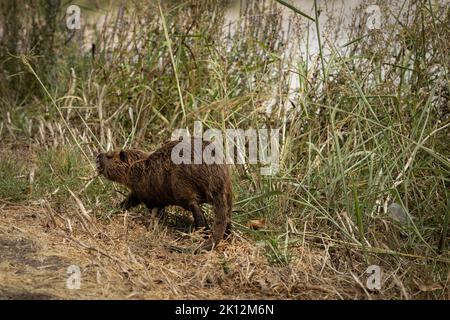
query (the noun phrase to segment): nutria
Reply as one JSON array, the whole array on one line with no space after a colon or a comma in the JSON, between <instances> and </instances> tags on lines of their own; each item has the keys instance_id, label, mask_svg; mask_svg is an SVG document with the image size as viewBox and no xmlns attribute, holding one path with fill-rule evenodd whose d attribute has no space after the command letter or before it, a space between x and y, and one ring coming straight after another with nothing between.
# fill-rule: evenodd
<instances>
[{"instance_id":1,"label":"nutria","mask_svg":"<svg viewBox=\"0 0 450 320\"><path fill-rule=\"evenodd\" d=\"M176 164L171 159L172 150L177 144L190 143L193 147L195 138L165 142L162 146L151 154L135 149L109 151L105 153L100 153L97 157L97 164L98 172L108 179L123 184L132 191L120 205L126 209L143 203L151 210L157 208L160 213L165 206L176 205L192 212L194 218L195 228L209 228L200 205L206 203L212 204L215 212L214 225L211 238L200 249L210 250L221 241L231 225L232 193L229 170L227 164L184 164L186 163ZM211 142L201 141L200 145L204 149ZM193 158L195 148L190 148Z\"/></svg>"}]
</instances>

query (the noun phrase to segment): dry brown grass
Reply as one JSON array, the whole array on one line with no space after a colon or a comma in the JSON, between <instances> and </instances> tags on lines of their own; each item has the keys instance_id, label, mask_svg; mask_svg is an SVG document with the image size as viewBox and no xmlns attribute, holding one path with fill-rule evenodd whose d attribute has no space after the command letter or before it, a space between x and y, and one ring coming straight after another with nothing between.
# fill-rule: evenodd
<instances>
[{"instance_id":1,"label":"dry brown grass","mask_svg":"<svg viewBox=\"0 0 450 320\"><path fill-rule=\"evenodd\" d=\"M32 205L18 205L2 203L0 214L0 297L5 298L54 298L58 299L75 298L98 299L121 298L146 299L267 299L274 298L303 299L326 298L364 298L365 294L352 279L350 275L339 275L330 266L330 256L327 250L320 250L307 245L298 248L288 266L280 267L269 263L262 249L236 234L214 252L196 255L185 253L171 252L168 245L189 246L197 235L181 233L154 221L147 227L131 216L116 215L108 223L94 218L87 224L88 230L83 230L80 216L73 214L70 219L49 210L46 206ZM68 265L79 265L82 271L82 281L80 290L66 289L67 269Z\"/></svg>"}]
</instances>

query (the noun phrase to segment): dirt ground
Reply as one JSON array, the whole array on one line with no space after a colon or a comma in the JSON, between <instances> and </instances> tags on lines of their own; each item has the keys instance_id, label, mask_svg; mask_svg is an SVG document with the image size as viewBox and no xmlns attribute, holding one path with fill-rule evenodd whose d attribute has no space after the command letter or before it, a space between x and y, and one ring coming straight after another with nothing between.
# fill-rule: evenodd
<instances>
[{"instance_id":1,"label":"dirt ground","mask_svg":"<svg viewBox=\"0 0 450 320\"><path fill-rule=\"evenodd\" d=\"M340 274L333 271L333 257L325 250L309 247L304 245L295 250L288 265L280 266L269 262L263 248L257 243L247 240L236 232L213 252L200 254L182 253L172 250L171 246L188 247L200 242L201 235L194 233L186 233L154 220L144 224L139 218L126 213L113 216L108 223L90 216L72 215L62 216L43 203L24 205L0 202L0 299L317 299L344 299L367 298L363 288L348 274ZM68 270L71 265L79 266L81 272L80 289L71 289Z\"/></svg>"}]
</instances>

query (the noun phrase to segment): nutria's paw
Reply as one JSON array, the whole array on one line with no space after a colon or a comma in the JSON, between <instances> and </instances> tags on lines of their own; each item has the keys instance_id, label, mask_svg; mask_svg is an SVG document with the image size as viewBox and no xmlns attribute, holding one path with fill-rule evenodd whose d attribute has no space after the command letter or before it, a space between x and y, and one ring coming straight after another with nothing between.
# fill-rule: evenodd
<instances>
[{"instance_id":1,"label":"nutria's paw","mask_svg":"<svg viewBox=\"0 0 450 320\"><path fill-rule=\"evenodd\" d=\"M229 238L227 237L231 236L232 232L232 224L230 223L228 223L225 230L224 237L225 238Z\"/></svg>"}]
</instances>

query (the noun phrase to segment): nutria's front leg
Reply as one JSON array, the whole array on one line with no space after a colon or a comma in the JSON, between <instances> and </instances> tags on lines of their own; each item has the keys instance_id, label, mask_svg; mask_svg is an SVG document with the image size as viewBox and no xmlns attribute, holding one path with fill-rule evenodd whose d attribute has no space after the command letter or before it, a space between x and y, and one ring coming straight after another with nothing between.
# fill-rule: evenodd
<instances>
[{"instance_id":1,"label":"nutria's front leg","mask_svg":"<svg viewBox=\"0 0 450 320\"><path fill-rule=\"evenodd\" d=\"M132 193L130 193L127 198L120 203L120 208L127 210L140 204L142 202Z\"/></svg>"},{"instance_id":2,"label":"nutria's front leg","mask_svg":"<svg viewBox=\"0 0 450 320\"><path fill-rule=\"evenodd\" d=\"M189 208L193 215L194 219L194 221L195 229L199 229L204 228L205 230L209 230L209 227L207 223L206 219L202 210L197 203L193 203Z\"/></svg>"}]
</instances>

